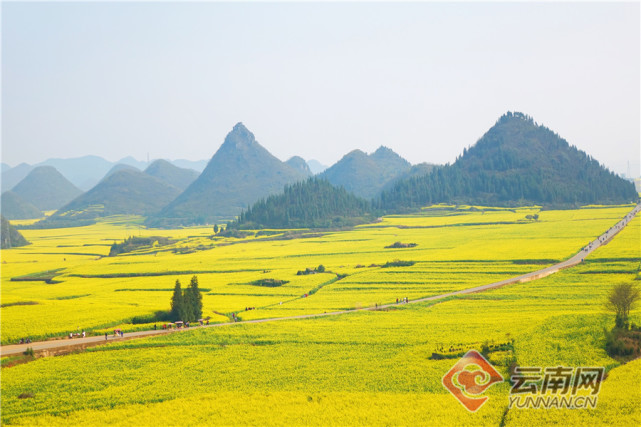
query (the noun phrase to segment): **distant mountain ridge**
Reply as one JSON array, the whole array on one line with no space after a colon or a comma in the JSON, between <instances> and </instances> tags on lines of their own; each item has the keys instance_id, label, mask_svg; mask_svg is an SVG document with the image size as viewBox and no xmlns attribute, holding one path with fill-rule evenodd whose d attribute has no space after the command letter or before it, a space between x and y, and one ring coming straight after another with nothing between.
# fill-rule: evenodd
<instances>
[{"instance_id":1,"label":"distant mountain ridge","mask_svg":"<svg viewBox=\"0 0 641 427\"><path fill-rule=\"evenodd\" d=\"M191 169L180 168L165 160L160 159L155 161L148 166L143 172L149 175L153 176L170 185L172 185L180 189L181 191L186 189L190 184L198 178L199 173Z\"/></svg>"},{"instance_id":2,"label":"distant mountain ridge","mask_svg":"<svg viewBox=\"0 0 641 427\"><path fill-rule=\"evenodd\" d=\"M178 195L180 191L177 187L170 185L157 178L144 173L130 166L126 166L108 174L100 183L87 192L70 202L53 215L45 220L45 223L65 222L75 220L88 220L111 215L124 214L131 214L148 216L156 213Z\"/></svg>"},{"instance_id":3,"label":"distant mountain ridge","mask_svg":"<svg viewBox=\"0 0 641 427\"><path fill-rule=\"evenodd\" d=\"M64 159L59 158L49 159L35 166L47 165L55 167L60 173L77 187L82 190L86 191L95 186L98 182L115 164L97 156L82 156L84 157Z\"/></svg>"},{"instance_id":4,"label":"distant mountain ridge","mask_svg":"<svg viewBox=\"0 0 641 427\"><path fill-rule=\"evenodd\" d=\"M311 159L307 161L308 166L310 170L314 175L318 174L322 172L328 168L329 167L325 165L314 159Z\"/></svg>"},{"instance_id":5,"label":"distant mountain ridge","mask_svg":"<svg viewBox=\"0 0 641 427\"><path fill-rule=\"evenodd\" d=\"M2 172L3 187L23 176L13 187L13 192L2 192L2 212L13 218L39 217L43 210L53 210L65 200L63 208L33 228L55 223L73 225L107 215L132 214L147 216L146 226L174 226L216 223L232 219L244 211L249 215L255 205L270 200L266 215L287 213L293 219L299 207L286 206L293 201L305 201L308 207L333 215L310 202L303 193L307 191L328 201L345 199L332 189L337 187L371 202L375 213L395 213L440 202L509 206L538 204L550 207L565 207L599 203L627 203L639 199L633 184L609 171L588 155L524 114L507 112L469 149L465 149L453 165L411 164L389 148L382 146L370 155L355 149L316 177L321 181L306 181L307 185L295 185L312 175L311 162L295 156L284 162L270 154L242 123L235 124L200 175L193 170L180 168L165 160L158 160L149 165L131 158L122 159L125 163L114 164L94 156L81 159L52 159L48 160L77 171L77 163L95 165L97 170L108 166L98 184L84 194L51 166L33 166L22 164ZM327 224L326 217L317 217L311 222ZM144 173L132 165L147 165ZM297 224L305 223L306 209L302 208L303 220ZM284 187L289 193L279 199ZM259 225L270 224L264 217Z\"/></svg>"},{"instance_id":6,"label":"distant mountain ridge","mask_svg":"<svg viewBox=\"0 0 641 427\"><path fill-rule=\"evenodd\" d=\"M34 167L25 163L20 164L2 172L1 177L1 190L2 192L10 190L21 181L29 174Z\"/></svg>"},{"instance_id":7,"label":"distant mountain ridge","mask_svg":"<svg viewBox=\"0 0 641 427\"><path fill-rule=\"evenodd\" d=\"M304 179L305 174L276 158L257 142L254 136L242 123L238 123L226 137L223 143L214 155L201 175L178 197L153 218L148 219L147 224L151 226L202 224L233 218L248 206L263 197L282 191L284 185Z\"/></svg>"},{"instance_id":8,"label":"distant mountain ridge","mask_svg":"<svg viewBox=\"0 0 641 427\"><path fill-rule=\"evenodd\" d=\"M73 184L81 190L86 191L95 186L106 174L111 169L118 164L129 165L139 170L143 170L151 164L143 161L139 161L130 156L124 158L116 162L112 162L97 156L83 156L83 157L63 159L59 158L46 159L46 161L32 165L24 163L12 168L7 165L3 166L2 173L2 191L6 191L11 189L29 173L34 167L43 166L53 166L67 179ZM181 160L168 161L172 164L183 169L192 169L197 173L201 172L204 168L207 162L205 160L197 161Z\"/></svg>"},{"instance_id":9,"label":"distant mountain ridge","mask_svg":"<svg viewBox=\"0 0 641 427\"><path fill-rule=\"evenodd\" d=\"M52 166L40 166L31 170L28 175L13 188L12 192L41 211L55 210L69 202L83 192L70 182Z\"/></svg>"},{"instance_id":10,"label":"distant mountain ridge","mask_svg":"<svg viewBox=\"0 0 641 427\"><path fill-rule=\"evenodd\" d=\"M408 208L443 202L455 202L490 205L512 205L535 204L573 206L596 203L628 203L638 199L634 185L618 176L544 126L536 124L532 118L524 114L507 112L473 147L464 151L454 164L437 168L425 175L412 177L398 182L390 189L382 193L376 205L388 210Z\"/></svg>"},{"instance_id":11,"label":"distant mountain ridge","mask_svg":"<svg viewBox=\"0 0 641 427\"><path fill-rule=\"evenodd\" d=\"M306 176L311 176L312 173L308 164L302 157L298 156L294 156L284 162L293 168L299 171Z\"/></svg>"},{"instance_id":12,"label":"distant mountain ridge","mask_svg":"<svg viewBox=\"0 0 641 427\"><path fill-rule=\"evenodd\" d=\"M360 150L354 150L346 155L334 165L322 172L319 176L325 179L335 186L341 187L358 196L367 199L371 199L377 196L387 183L410 170L411 164L389 148L381 146L373 153L369 155Z\"/></svg>"}]
</instances>

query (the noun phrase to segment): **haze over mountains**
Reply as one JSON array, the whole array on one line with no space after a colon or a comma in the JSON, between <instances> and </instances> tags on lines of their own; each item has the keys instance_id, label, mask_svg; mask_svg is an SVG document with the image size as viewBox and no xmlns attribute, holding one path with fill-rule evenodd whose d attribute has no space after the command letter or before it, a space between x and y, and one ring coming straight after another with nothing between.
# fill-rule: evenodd
<instances>
[{"instance_id":1,"label":"haze over mountains","mask_svg":"<svg viewBox=\"0 0 641 427\"><path fill-rule=\"evenodd\" d=\"M260 224L270 224L278 216L279 221L302 226L307 218L315 224L349 223L350 212L345 193L359 197L358 206L368 205L370 210L363 218L385 213L392 213L440 202L497 205L545 204L552 206L572 206L591 203L627 203L639 198L633 184L619 177L548 129L535 123L532 118L520 113L507 113L472 147L464 151L454 164L442 166L423 163L413 166L389 148L381 147L369 155L358 149L348 153L336 163L319 174L305 185L291 187L307 179L321 166L295 156L284 162L271 155L241 122L233 127L200 175L194 170L177 167L175 163L159 160L149 165L127 157L117 166L96 157L49 161L69 170L80 171L79 163L86 162L102 172L97 184L84 194L51 166L34 168L26 164L9 169L3 167L3 187L5 175L13 178L24 173L25 177L2 195L2 212L10 219L41 217L43 210L60 209L39 226L64 226L114 214L136 214L146 216L146 225L155 227L218 223L232 219L244 211L260 213ZM323 203L338 207L334 209L319 209L318 197ZM348 193L330 191L322 182L344 190ZM269 197L282 193L287 184L290 192L284 197ZM317 196L302 196L305 191L316 192ZM257 221L245 214L250 223ZM146 166L144 172L135 166Z\"/></svg>"},{"instance_id":2,"label":"haze over mountains","mask_svg":"<svg viewBox=\"0 0 641 427\"><path fill-rule=\"evenodd\" d=\"M117 162L111 162L97 156L84 156L82 157L67 159L49 159L35 165L30 165L25 163L12 167L3 163L2 170L1 188L3 192L11 189L27 176L30 171L39 166L52 166L58 170L63 176L81 190L86 191L90 189L94 186L115 166L119 164L131 166L141 171L152 164L150 163L139 161L131 157L126 157ZM174 160L169 162L178 167L185 169L192 169L198 174L203 170L206 165L206 161Z\"/></svg>"}]
</instances>

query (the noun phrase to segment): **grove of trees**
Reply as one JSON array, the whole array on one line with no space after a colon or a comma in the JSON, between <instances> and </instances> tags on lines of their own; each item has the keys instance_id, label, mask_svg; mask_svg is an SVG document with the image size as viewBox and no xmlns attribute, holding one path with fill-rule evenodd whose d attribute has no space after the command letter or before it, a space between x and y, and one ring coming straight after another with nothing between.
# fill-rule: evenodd
<instances>
[{"instance_id":1,"label":"grove of trees","mask_svg":"<svg viewBox=\"0 0 641 427\"><path fill-rule=\"evenodd\" d=\"M197 276L193 276L188 287L182 290L180 281L176 280L174 291L171 300L171 320L174 321L195 322L202 318L202 295L198 285L198 281Z\"/></svg>"}]
</instances>

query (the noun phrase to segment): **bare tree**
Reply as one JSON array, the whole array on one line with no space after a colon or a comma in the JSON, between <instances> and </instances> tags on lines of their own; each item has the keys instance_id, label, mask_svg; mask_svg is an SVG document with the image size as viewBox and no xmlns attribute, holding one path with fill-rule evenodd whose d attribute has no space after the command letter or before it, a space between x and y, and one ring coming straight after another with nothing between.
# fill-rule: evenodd
<instances>
[{"instance_id":1,"label":"bare tree","mask_svg":"<svg viewBox=\"0 0 641 427\"><path fill-rule=\"evenodd\" d=\"M631 283L624 283L613 286L608 295L608 299L606 303L606 308L616 314L616 323L617 327L622 327L627 324L630 312L641 298L641 292L638 287Z\"/></svg>"}]
</instances>

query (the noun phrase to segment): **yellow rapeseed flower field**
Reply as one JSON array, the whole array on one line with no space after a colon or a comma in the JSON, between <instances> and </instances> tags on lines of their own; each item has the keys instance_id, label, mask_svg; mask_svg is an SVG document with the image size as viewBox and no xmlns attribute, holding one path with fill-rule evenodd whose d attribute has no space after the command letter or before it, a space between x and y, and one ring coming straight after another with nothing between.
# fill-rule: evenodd
<instances>
[{"instance_id":1,"label":"yellow rapeseed flower field","mask_svg":"<svg viewBox=\"0 0 641 427\"><path fill-rule=\"evenodd\" d=\"M581 425L614 422L639 424L639 361L621 366L605 352L603 329L612 326L614 317L603 309L605 296L611 285L636 279L640 261L641 219L637 218L610 243L596 251L585 263L543 279L429 303L403 304L379 311L357 311L339 316L193 329L164 336L111 343L78 354L42 359L2 370L2 424L54 425L63 424L308 425L466 425L517 425L550 422ZM80 328L98 333L113 327L136 329L153 325L130 325L131 318L167 309L176 278L185 285L195 273L204 292L204 313L223 323L234 312L243 320L325 312L395 302L397 297L414 299L490 283L538 269L571 256L631 210L632 206L595 207L566 211L540 211L536 208L506 209L460 208L423 210L420 214L386 217L380 222L345 231L297 232L301 237L253 236L242 239L212 237L212 229L145 230L122 218L78 229L24 230L32 245L2 252L2 339L4 344L25 336L40 337L62 335ZM488 389L489 402L476 413L470 413L441 385L441 379L457 360L456 356L439 360L433 354L454 354L484 347L503 348L489 353L489 361L508 379L510 366L604 366L608 371L596 410L507 410L510 385L504 382ZM110 244L132 235L172 237L177 243L107 258ZM57 269L51 283L39 281L10 281L14 278ZM284 285L275 288L251 285L252 281L263 278L286 280ZM415 262L411 265L384 268L383 264L396 259ZM325 273L298 275L297 271L324 265ZM415 247L385 248L396 242L416 243ZM635 310L631 320L641 323L641 310ZM524 218L538 212L538 222Z\"/></svg>"}]
</instances>

